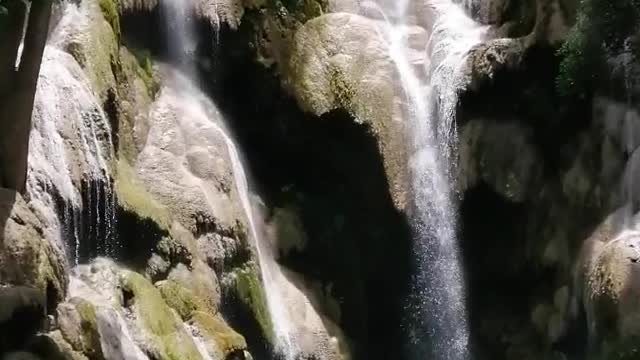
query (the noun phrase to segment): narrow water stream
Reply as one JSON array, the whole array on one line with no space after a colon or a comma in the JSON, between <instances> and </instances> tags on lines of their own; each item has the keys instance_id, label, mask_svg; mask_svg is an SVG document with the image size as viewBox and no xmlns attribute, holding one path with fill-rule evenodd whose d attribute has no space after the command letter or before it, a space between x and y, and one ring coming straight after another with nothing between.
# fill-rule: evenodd
<instances>
[{"instance_id":1,"label":"narrow water stream","mask_svg":"<svg viewBox=\"0 0 640 360\"><path fill-rule=\"evenodd\" d=\"M413 229L414 274L413 289L407 310L410 358L453 360L470 359L467 314L465 307L465 285L457 238L457 210L455 196L456 145L457 141L455 117L457 102L457 92L462 84L462 69L468 50L483 39L485 29L467 17L462 9L448 0L433 0L428 2L427 23L434 24L432 29L426 29L429 34L429 43L423 53L427 57L423 59L424 69L417 68L410 60L407 27L412 25L411 8L417 4L409 0L403 0L385 8L385 2L380 2L379 9L385 16L389 37L389 54L395 65L401 87L402 109L409 138L409 164L413 197L409 212Z\"/></svg>"}]
</instances>

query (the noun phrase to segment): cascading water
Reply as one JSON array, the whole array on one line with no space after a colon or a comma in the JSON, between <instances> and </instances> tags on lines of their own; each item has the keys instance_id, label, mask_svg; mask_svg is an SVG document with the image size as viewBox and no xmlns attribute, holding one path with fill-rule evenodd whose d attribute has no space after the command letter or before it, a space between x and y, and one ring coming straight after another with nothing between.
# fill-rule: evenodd
<instances>
[{"instance_id":1,"label":"cascading water","mask_svg":"<svg viewBox=\"0 0 640 360\"><path fill-rule=\"evenodd\" d=\"M428 59L424 59L427 82L423 80L425 75L415 71L408 53L409 45L405 31L407 25L411 25L409 10L411 4L409 0L395 2L393 9L384 11L388 29L389 53L396 67L404 101L403 113L410 138L409 165L411 173L413 200L409 213L413 224L414 236L415 275L413 292L408 311L409 354L411 358L454 360L469 359L469 337L465 306L464 279L458 251L454 184L456 137L455 113L458 99L457 92L463 84L462 70L468 50L483 39L485 28L479 26L465 15L463 10L449 0L428 0L429 23L433 24L428 45Z\"/></svg>"},{"instance_id":2,"label":"cascading water","mask_svg":"<svg viewBox=\"0 0 640 360\"><path fill-rule=\"evenodd\" d=\"M213 103L194 83L194 56L197 44L190 17L193 12L192 4L187 0L166 0L161 2L165 13L171 15L165 17L167 24L169 53L172 61L178 64L182 74L175 72L165 77L165 92L170 92L168 101L173 103L173 107L186 114L181 118L191 124L180 124L181 127L194 127L212 129L224 140L231 165L237 191L243 211L248 223L249 236L253 240L260 266L260 271L274 333L276 337L276 352L286 360L294 360L298 353L293 337L294 331L286 306L285 296L277 284L287 283L273 256L272 250L263 238L258 219L255 214L250 198L249 184L239 152L228 131L217 122L222 116Z\"/></svg>"},{"instance_id":3,"label":"cascading water","mask_svg":"<svg viewBox=\"0 0 640 360\"><path fill-rule=\"evenodd\" d=\"M117 249L117 241L114 230L115 216L115 198L111 187L109 161L113 154L110 124L91 88L90 82L80 66L72 56L63 50L70 38L81 32L82 26L89 26L82 5L65 3L61 20L51 35L44 54L35 101L30 140L27 191L30 205L43 216L52 239L56 239L59 249L66 252L70 261L77 264L80 260L101 255L114 255Z\"/></svg>"}]
</instances>

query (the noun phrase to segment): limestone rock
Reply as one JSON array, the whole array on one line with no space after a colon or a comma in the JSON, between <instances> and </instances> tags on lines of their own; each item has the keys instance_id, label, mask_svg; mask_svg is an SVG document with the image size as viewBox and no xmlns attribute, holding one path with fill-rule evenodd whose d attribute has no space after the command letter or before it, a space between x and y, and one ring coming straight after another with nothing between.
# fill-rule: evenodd
<instances>
[{"instance_id":1,"label":"limestone rock","mask_svg":"<svg viewBox=\"0 0 640 360\"><path fill-rule=\"evenodd\" d=\"M522 62L525 51L527 47L527 41L523 38L515 39L507 38L495 39L481 44L472 49L469 54L465 70L469 79L467 90L478 90L481 86L492 82L496 74L502 71L513 71L518 70Z\"/></svg>"},{"instance_id":2,"label":"limestone rock","mask_svg":"<svg viewBox=\"0 0 640 360\"><path fill-rule=\"evenodd\" d=\"M239 25L245 10L245 6L255 6L260 4L260 0L198 0L193 2L197 16L208 21L214 26L219 27L222 22L227 23L231 28L236 29ZM150 11L158 6L158 0L123 0L118 2L120 12L145 11Z\"/></svg>"},{"instance_id":3,"label":"limestone rock","mask_svg":"<svg viewBox=\"0 0 640 360\"><path fill-rule=\"evenodd\" d=\"M37 347L38 353L47 355L47 359L58 360L89 360L86 356L74 350L71 345L67 343L60 331L58 330L42 335L42 336Z\"/></svg>"},{"instance_id":4,"label":"limestone rock","mask_svg":"<svg viewBox=\"0 0 640 360\"><path fill-rule=\"evenodd\" d=\"M306 22L295 34L291 45L289 58L284 67L284 81L302 108L315 114L320 115L339 108L346 109L357 121L368 125L373 135L377 138L380 151L383 156L385 168L396 207L403 209L406 202L407 174L401 117L397 111L394 84L394 66L388 55L388 50L384 41L385 31L380 22L357 15L344 13L334 13L321 16Z\"/></svg>"},{"instance_id":5,"label":"limestone rock","mask_svg":"<svg viewBox=\"0 0 640 360\"><path fill-rule=\"evenodd\" d=\"M640 294L640 269L637 264L640 260L640 233L634 232L624 232L617 237L607 243L601 245L600 250L593 253L593 266L587 274L587 282L585 290L585 305L588 312L590 330L595 334L603 338L611 336L627 337L640 335L640 327L637 326L640 310L635 300Z\"/></svg>"},{"instance_id":6,"label":"limestone rock","mask_svg":"<svg viewBox=\"0 0 640 360\"><path fill-rule=\"evenodd\" d=\"M511 201L520 202L524 201L537 177L541 175L541 161L531 140L531 135L526 127L516 122L500 122L488 120L472 120L465 124L462 129L460 139L460 174L459 179L461 190L468 189L481 180L487 183L495 191Z\"/></svg>"},{"instance_id":7,"label":"limestone rock","mask_svg":"<svg viewBox=\"0 0 640 360\"><path fill-rule=\"evenodd\" d=\"M70 53L83 68L87 69L86 73L89 78L94 91L103 102L107 99L109 90L116 87L116 81L112 69L112 63L118 60L118 40L116 36L119 29L114 30L104 16L98 3L93 1L80 2L77 8L69 7L68 11L74 11L73 15L65 16L57 27L53 37L49 40L53 45Z\"/></svg>"},{"instance_id":8,"label":"limestone rock","mask_svg":"<svg viewBox=\"0 0 640 360\"><path fill-rule=\"evenodd\" d=\"M209 349L208 351L213 354L214 358L227 359L231 354L239 352L241 353L245 351L247 347L246 341L241 335L236 332L221 318L205 312L195 311L192 315L191 320L189 324L194 327L199 332L201 337L205 340L205 344Z\"/></svg>"},{"instance_id":9,"label":"limestone rock","mask_svg":"<svg viewBox=\"0 0 640 360\"><path fill-rule=\"evenodd\" d=\"M4 229L0 234L0 283L33 287L45 295L49 305L54 305L63 299L67 283L65 272L66 261L60 251L53 246L54 240L46 237L44 228L40 220L30 209L19 193L4 189L0 189L0 229Z\"/></svg>"},{"instance_id":10,"label":"limestone rock","mask_svg":"<svg viewBox=\"0 0 640 360\"><path fill-rule=\"evenodd\" d=\"M46 321L46 300L42 291L38 289L21 286L2 286L0 289L0 353L9 349L19 348L32 336L45 327Z\"/></svg>"},{"instance_id":11,"label":"limestone rock","mask_svg":"<svg viewBox=\"0 0 640 360\"><path fill-rule=\"evenodd\" d=\"M40 358L34 354L27 352L14 352L6 354L2 355L2 360L40 360Z\"/></svg>"},{"instance_id":12,"label":"limestone rock","mask_svg":"<svg viewBox=\"0 0 640 360\"><path fill-rule=\"evenodd\" d=\"M86 300L79 298L72 298L67 302L60 304L57 309L57 321L64 339L77 351L86 355L92 359L103 359L95 306Z\"/></svg>"},{"instance_id":13,"label":"limestone rock","mask_svg":"<svg viewBox=\"0 0 640 360\"><path fill-rule=\"evenodd\" d=\"M172 86L163 86L150 111L150 117L154 119L150 126L146 142L135 164L135 169L144 186L154 199L171 213L172 217L194 234L226 230L232 233L238 224L237 220L244 217L235 185L233 164L229 154L229 144L224 136L221 121L222 117L212 103L180 74L165 69L164 76L173 77Z\"/></svg>"},{"instance_id":14,"label":"limestone rock","mask_svg":"<svg viewBox=\"0 0 640 360\"><path fill-rule=\"evenodd\" d=\"M141 329L146 340L144 344L146 352L152 354L153 358L169 360L176 356L186 360L199 360L201 356L196 346L177 316L164 301L158 289L140 275L129 271L125 271L121 274L123 289L129 298L125 299L124 305L130 310L133 317L133 323Z\"/></svg>"},{"instance_id":15,"label":"limestone rock","mask_svg":"<svg viewBox=\"0 0 640 360\"><path fill-rule=\"evenodd\" d=\"M105 359L120 358L134 360L153 358L166 360L178 358L188 360L198 360L203 357L192 336L179 317L165 301L160 291L141 275L121 268L106 259L98 259L92 263L76 267L73 271L70 289L71 301L59 307L59 320L64 337L76 350L93 359L97 351L101 351ZM207 310L211 309L203 306Z\"/></svg>"},{"instance_id":16,"label":"limestone rock","mask_svg":"<svg viewBox=\"0 0 640 360\"><path fill-rule=\"evenodd\" d=\"M621 208L609 216L584 243L576 272L577 289L581 289L581 301L587 316L587 323L590 336L596 340L603 355L612 356L637 349L632 340L640 336L640 329L638 322L640 311L637 300L640 295L640 282L638 262L640 261L640 233L633 225L630 230L628 224L637 224L637 217L629 218L627 209Z\"/></svg>"},{"instance_id":17,"label":"limestone rock","mask_svg":"<svg viewBox=\"0 0 640 360\"><path fill-rule=\"evenodd\" d=\"M202 306L198 307L201 310L208 311L214 313L220 304L221 292L217 276L207 265L200 261L195 261L190 271L184 265L179 265L172 270L169 274L168 279L191 291L192 293L203 301Z\"/></svg>"}]
</instances>

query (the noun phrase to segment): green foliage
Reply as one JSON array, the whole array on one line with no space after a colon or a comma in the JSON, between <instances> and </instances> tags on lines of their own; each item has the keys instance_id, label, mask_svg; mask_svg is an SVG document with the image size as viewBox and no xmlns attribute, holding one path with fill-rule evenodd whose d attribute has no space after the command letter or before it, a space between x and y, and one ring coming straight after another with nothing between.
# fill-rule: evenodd
<instances>
[{"instance_id":1,"label":"green foliage","mask_svg":"<svg viewBox=\"0 0 640 360\"><path fill-rule=\"evenodd\" d=\"M582 0L579 7L576 22L558 53L561 60L557 84L559 92L564 95L584 97L590 91L603 74L607 54L614 54L620 51L627 37L634 32L640 19L640 0Z\"/></svg>"}]
</instances>

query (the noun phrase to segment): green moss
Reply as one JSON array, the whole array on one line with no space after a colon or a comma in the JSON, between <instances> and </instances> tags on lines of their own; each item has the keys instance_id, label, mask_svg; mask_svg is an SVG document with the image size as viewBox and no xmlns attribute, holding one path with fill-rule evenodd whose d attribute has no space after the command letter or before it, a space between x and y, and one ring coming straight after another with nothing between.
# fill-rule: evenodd
<instances>
[{"instance_id":1,"label":"green moss","mask_svg":"<svg viewBox=\"0 0 640 360\"><path fill-rule=\"evenodd\" d=\"M98 330L96 313L95 308L91 303L81 298L75 305L81 320L82 335L84 339L85 346L84 353L92 358L101 357L100 335Z\"/></svg>"},{"instance_id":2,"label":"green moss","mask_svg":"<svg viewBox=\"0 0 640 360\"><path fill-rule=\"evenodd\" d=\"M136 315L146 331L154 339L153 344L158 352L158 359L167 360L200 360L201 357L195 345L189 336L185 332L182 325L176 317L171 309L164 300L159 290L141 275L127 270L123 275L123 289L133 295L133 307Z\"/></svg>"},{"instance_id":3,"label":"green moss","mask_svg":"<svg viewBox=\"0 0 640 360\"><path fill-rule=\"evenodd\" d=\"M118 0L99 0L100 9L105 19L110 25L119 40L120 37L120 22L118 10L118 6L116 2Z\"/></svg>"},{"instance_id":4,"label":"green moss","mask_svg":"<svg viewBox=\"0 0 640 360\"><path fill-rule=\"evenodd\" d=\"M252 266L251 267L238 270L234 273L235 277L235 284L236 294L239 300L248 308L252 311L254 317L260 326L264 336L268 340L272 342L275 337L273 331L273 327L268 309L264 289L258 277L256 268Z\"/></svg>"},{"instance_id":5,"label":"green moss","mask_svg":"<svg viewBox=\"0 0 640 360\"><path fill-rule=\"evenodd\" d=\"M144 49L145 50L134 50L132 51L139 65L135 69L137 76L144 82L150 96L152 97L156 94L159 89L159 85L157 81L153 78L153 63L152 59L151 54L148 50Z\"/></svg>"},{"instance_id":6,"label":"green moss","mask_svg":"<svg viewBox=\"0 0 640 360\"><path fill-rule=\"evenodd\" d=\"M204 336L214 340L222 351L225 358L230 353L236 350L246 349L247 345L244 337L239 334L230 327L220 318L204 312L197 311L192 314L192 322L196 327L202 331Z\"/></svg>"},{"instance_id":7,"label":"green moss","mask_svg":"<svg viewBox=\"0 0 640 360\"><path fill-rule=\"evenodd\" d=\"M196 296L191 290L181 285L177 282L172 280L158 282L156 285L165 301L172 308L185 320L189 320L193 312L197 310L201 311L205 311L209 310L204 301Z\"/></svg>"},{"instance_id":8,"label":"green moss","mask_svg":"<svg viewBox=\"0 0 640 360\"><path fill-rule=\"evenodd\" d=\"M119 159L116 165L115 189L119 203L124 209L132 212L143 218L151 219L163 228L168 229L170 225L170 218L167 209L156 201L140 182L135 172L125 160Z\"/></svg>"}]
</instances>

